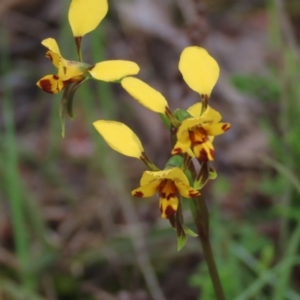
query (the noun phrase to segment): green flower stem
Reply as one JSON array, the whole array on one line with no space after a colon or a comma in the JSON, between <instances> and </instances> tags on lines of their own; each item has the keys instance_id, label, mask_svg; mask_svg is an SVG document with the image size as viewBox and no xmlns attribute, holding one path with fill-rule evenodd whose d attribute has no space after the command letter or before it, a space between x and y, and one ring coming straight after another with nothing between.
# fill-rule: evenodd
<instances>
[{"instance_id":1,"label":"green flower stem","mask_svg":"<svg viewBox=\"0 0 300 300\"><path fill-rule=\"evenodd\" d=\"M140 157L141 161L143 161L146 166L152 171L158 171L160 170L148 157L145 152L142 152L142 153Z\"/></svg>"},{"instance_id":2,"label":"green flower stem","mask_svg":"<svg viewBox=\"0 0 300 300\"><path fill-rule=\"evenodd\" d=\"M211 247L209 236L209 216L207 206L205 201L203 195L190 200L190 204L193 215L194 221L197 228L198 233L202 247L203 251L204 257L206 261L213 286L217 300L225 300L225 297L220 279L214 257Z\"/></svg>"},{"instance_id":3,"label":"green flower stem","mask_svg":"<svg viewBox=\"0 0 300 300\"><path fill-rule=\"evenodd\" d=\"M77 51L78 59L81 63L83 61L82 59L81 44L82 38L81 36L79 37L75 37L75 42Z\"/></svg>"},{"instance_id":4,"label":"green flower stem","mask_svg":"<svg viewBox=\"0 0 300 300\"><path fill-rule=\"evenodd\" d=\"M202 100L202 108L200 116L201 115L204 113L208 106L208 102L209 98L208 95L203 95L201 96Z\"/></svg>"}]
</instances>

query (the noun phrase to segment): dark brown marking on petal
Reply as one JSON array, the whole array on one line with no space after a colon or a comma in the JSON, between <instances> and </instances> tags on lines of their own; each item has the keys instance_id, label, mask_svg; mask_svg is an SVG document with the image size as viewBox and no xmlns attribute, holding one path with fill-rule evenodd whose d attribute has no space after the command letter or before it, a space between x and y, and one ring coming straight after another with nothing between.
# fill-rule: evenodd
<instances>
[{"instance_id":1,"label":"dark brown marking on petal","mask_svg":"<svg viewBox=\"0 0 300 300\"><path fill-rule=\"evenodd\" d=\"M189 136L191 143L192 141L193 146L199 145L208 140L208 138L205 129L199 126L199 127L192 129L194 130L189 131Z\"/></svg>"},{"instance_id":2,"label":"dark brown marking on petal","mask_svg":"<svg viewBox=\"0 0 300 300\"><path fill-rule=\"evenodd\" d=\"M176 212L170 205L168 205L165 210L165 214L168 219Z\"/></svg>"},{"instance_id":3,"label":"dark brown marking on petal","mask_svg":"<svg viewBox=\"0 0 300 300\"><path fill-rule=\"evenodd\" d=\"M175 148L174 150L173 148L173 153L176 154L181 154L182 153L182 149L180 148Z\"/></svg>"},{"instance_id":4,"label":"dark brown marking on petal","mask_svg":"<svg viewBox=\"0 0 300 300\"><path fill-rule=\"evenodd\" d=\"M53 79L58 80L59 78L59 76L55 75L53 75Z\"/></svg>"},{"instance_id":5,"label":"dark brown marking on petal","mask_svg":"<svg viewBox=\"0 0 300 300\"><path fill-rule=\"evenodd\" d=\"M48 93L53 94L51 81L47 79L43 79L39 81L39 84L42 90Z\"/></svg>"},{"instance_id":6,"label":"dark brown marking on petal","mask_svg":"<svg viewBox=\"0 0 300 300\"><path fill-rule=\"evenodd\" d=\"M228 123L226 123L221 127L224 132L230 129L230 124Z\"/></svg>"},{"instance_id":7,"label":"dark brown marking on petal","mask_svg":"<svg viewBox=\"0 0 300 300\"><path fill-rule=\"evenodd\" d=\"M52 62L53 62L53 58L50 51L49 50L46 54L46 57L50 59L51 61Z\"/></svg>"},{"instance_id":8,"label":"dark brown marking on petal","mask_svg":"<svg viewBox=\"0 0 300 300\"><path fill-rule=\"evenodd\" d=\"M63 71L65 75L67 70L67 69L64 65L63 67Z\"/></svg>"},{"instance_id":9,"label":"dark brown marking on petal","mask_svg":"<svg viewBox=\"0 0 300 300\"><path fill-rule=\"evenodd\" d=\"M145 195L140 191L136 191L134 194L134 196L138 197L142 197Z\"/></svg>"},{"instance_id":10,"label":"dark brown marking on petal","mask_svg":"<svg viewBox=\"0 0 300 300\"><path fill-rule=\"evenodd\" d=\"M212 158L214 159L215 155L215 150L214 149L210 149L210 153Z\"/></svg>"},{"instance_id":11,"label":"dark brown marking on petal","mask_svg":"<svg viewBox=\"0 0 300 300\"><path fill-rule=\"evenodd\" d=\"M189 190L189 196L192 197L190 198L195 197L200 195L200 192L195 190Z\"/></svg>"},{"instance_id":12,"label":"dark brown marking on petal","mask_svg":"<svg viewBox=\"0 0 300 300\"><path fill-rule=\"evenodd\" d=\"M207 153L205 150L206 149L201 149L201 151L200 151L198 159L202 161L206 161L205 162L209 161Z\"/></svg>"},{"instance_id":13,"label":"dark brown marking on petal","mask_svg":"<svg viewBox=\"0 0 300 300\"><path fill-rule=\"evenodd\" d=\"M161 204L159 208L162 215L163 212L163 208Z\"/></svg>"},{"instance_id":14,"label":"dark brown marking on petal","mask_svg":"<svg viewBox=\"0 0 300 300\"><path fill-rule=\"evenodd\" d=\"M168 196L167 194L165 200L166 198L169 202L170 199L175 197L176 195L176 193L169 193Z\"/></svg>"}]
</instances>

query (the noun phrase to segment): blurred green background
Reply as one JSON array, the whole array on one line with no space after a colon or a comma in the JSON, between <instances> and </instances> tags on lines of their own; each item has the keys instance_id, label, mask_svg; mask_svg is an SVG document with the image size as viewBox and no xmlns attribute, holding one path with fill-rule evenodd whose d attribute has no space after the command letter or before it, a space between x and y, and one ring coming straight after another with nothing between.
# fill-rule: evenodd
<instances>
[{"instance_id":1,"label":"blurred green background","mask_svg":"<svg viewBox=\"0 0 300 300\"><path fill-rule=\"evenodd\" d=\"M122 156L110 150L92 126L92 122L99 119L121 120L138 134L151 158L159 167L163 167L171 150L168 133L158 115L145 109L123 91L119 85L90 81L79 88L74 100L76 118L66 123L66 137L62 140L58 110L61 95L48 95L34 86L38 79L55 71L50 61L45 58L46 49L39 43L43 38L52 37L57 38L63 57L76 61L76 51L67 16L70 1L14 0L1 0L0 5L0 269L0 300L43 300L78 299L83 300L153 300L214 299L211 283L197 238L189 238L186 247L177 253L176 236L168 222L160 218L157 199L131 199L130 190L138 186L141 174L145 169L141 162ZM216 157L214 165L218 172L218 178L205 187L204 193L210 210L212 242L227 300L300 299L300 257L299 252L300 230L300 108L299 61L300 3L296 0L245 1L225 0L109 0L109 13L97 29L84 38L83 57L89 63L110 59L126 59L136 61L141 68L139 77L164 94L172 108L186 108L197 101L197 95L185 85L177 68L180 54L185 46L194 45L205 47L221 66L221 75L212 95L210 104L222 113L224 121L232 123L232 128L215 141ZM191 214L186 206L184 213L187 224L193 228Z\"/></svg>"}]
</instances>

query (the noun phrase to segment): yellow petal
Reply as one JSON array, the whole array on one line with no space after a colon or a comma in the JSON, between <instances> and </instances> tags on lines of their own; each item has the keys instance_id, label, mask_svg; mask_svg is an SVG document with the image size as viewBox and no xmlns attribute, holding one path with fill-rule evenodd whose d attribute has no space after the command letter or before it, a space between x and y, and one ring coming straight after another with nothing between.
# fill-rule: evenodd
<instances>
[{"instance_id":1,"label":"yellow petal","mask_svg":"<svg viewBox=\"0 0 300 300\"><path fill-rule=\"evenodd\" d=\"M60 55L60 51L57 43L55 39L51 38L46 38L48 39L45 39L41 42L43 46L44 46L50 50L51 51Z\"/></svg>"},{"instance_id":2,"label":"yellow petal","mask_svg":"<svg viewBox=\"0 0 300 300\"><path fill-rule=\"evenodd\" d=\"M202 125L203 123L203 118L199 117L197 118L192 117L194 118L188 118L182 121L177 131L177 139L183 143L187 143L188 138L189 140L189 135L188 131L192 129L193 127Z\"/></svg>"},{"instance_id":3,"label":"yellow petal","mask_svg":"<svg viewBox=\"0 0 300 300\"><path fill-rule=\"evenodd\" d=\"M222 134L226 131L230 129L230 124L228 123L215 123L213 124L206 124L202 126L205 130L207 134L207 135L212 136L216 136Z\"/></svg>"},{"instance_id":4,"label":"yellow petal","mask_svg":"<svg viewBox=\"0 0 300 300\"><path fill-rule=\"evenodd\" d=\"M165 176L166 179L170 179L174 181L180 181L184 184L189 185L189 182L186 176L182 170L178 167L175 167L165 171L169 171Z\"/></svg>"},{"instance_id":5,"label":"yellow petal","mask_svg":"<svg viewBox=\"0 0 300 300\"><path fill-rule=\"evenodd\" d=\"M105 61L95 64L95 66L89 70L89 72L93 78L104 81L109 82L119 80L127 76L137 74L140 70L138 65L135 63L130 61L122 60L111 60L109 61Z\"/></svg>"},{"instance_id":6,"label":"yellow petal","mask_svg":"<svg viewBox=\"0 0 300 300\"><path fill-rule=\"evenodd\" d=\"M136 189L131 192L133 196L145 198L143 197L150 197L154 195L157 191L157 190L159 183L160 182L155 181L145 185L144 185Z\"/></svg>"},{"instance_id":7,"label":"yellow petal","mask_svg":"<svg viewBox=\"0 0 300 300\"><path fill-rule=\"evenodd\" d=\"M191 141L190 141L188 133L184 135L182 135L179 137L177 141L172 150L171 154L173 155L187 152L190 149L191 145Z\"/></svg>"},{"instance_id":8,"label":"yellow petal","mask_svg":"<svg viewBox=\"0 0 300 300\"><path fill-rule=\"evenodd\" d=\"M93 30L98 26L107 13L108 9L108 5L107 0L72 0L69 10L68 16L70 25L73 33L73 37L81 37Z\"/></svg>"},{"instance_id":9,"label":"yellow petal","mask_svg":"<svg viewBox=\"0 0 300 300\"><path fill-rule=\"evenodd\" d=\"M50 59L53 64L56 68L59 68L59 64L61 60L61 56L58 54L52 51L47 51L46 53L46 57Z\"/></svg>"},{"instance_id":10,"label":"yellow petal","mask_svg":"<svg viewBox=\"0 0 300 300\"><path fill-rule=\"evenodd\" d=\"M222 117L221 114L210 106L208 106L202 117L206 117L211 119L213 123L217 123L221 121ZM188 108L187 111L191 116L195 117L199 117L201 113L202 106L202 102L198 102Z\"/></svg>"},{"instance_id":11,"label":"yellow petal","mask_svg":"<svg viewBox=\"0 0 300 300\"><path fill-rule=\"evenodd\" d=\"M171 197L166 198L161 196L160 199L160 205L161 217L164 218L169 218L177 211L179 202L178 198L176 195Z\"/></svg>"},{"instance_id":12,"label":"yellow petal","mask_svg":"<svg viewBox=\"0 0 300 300\"><path fill-rule=\"evenodd\" d=\"M179 65L179 69L185 81L189 86L193 90L197 92L201 95L206 95L209 97L213 88L216 83L219 76L219 67L217 63L208 53L205 49L196 46L192 46L184 49L180 57Z\"/></svg>"},{"instance_id":13,"label":"yellow petal","mask_svg":"<svg viewBox=\"0 0 300 300\"><path fill-rule=\"evenodd\" d=\"M47 93L54 94L58 93L65 87L65 83L56 75L46 75L37 82L37 86Z\"/></svg>"},{"instance_id":14,"label":"yellow petal","mask_svg":"<svg viewBox=\"0 0 300 300\"><path fill-rule=\"evenodd\" d=\"M47 57L52 61L53 65L57 68L59 67L59 64L61 60L61 56L59 48L56 41L52 38L47 38L41 42L45 47L49 49L49 51L47 51L46 56Z\"/></svg>"},{"instance_id":15,"label":"yellow petal","mask_svg":"<svg viewBox=\"0 0 300 300\"><path fill-rule=\"evenodd\" d=\"M112 121L99 120L93 123L96 129L104 139L111 148L120 153L127 156L134 157L139 159L144 151L143 147L139 139L133 131L123 123Z\"/></svg>"},{"instance_id":16,"label":"yellow petal","mask_svg":"<svg viewBox=\"0 0 300 300\"><path fill-rule=\"evenodd\" d=\"M214 160L214 157L215 153L214 148L212 144L208 139L207 141L200 144L195 145L193 148L193 150L195 157L201 161L210 161Z\"/></svg>"},{"instance_id":17,"label":"yellow petal","mask_svg":"<svg viewBox=\"0 0 300 300\"><path fill-rule=\"evenodd\" d=\"M144 106L149 109L155 112L162 113L164 114L168 104L166 100L161 93L160 93L144 82L136 78L132 77L125 77L121 82L122 86L130 95Z\"/></svg>"},{"instance_id":18,"label":"yellow petal","mask_svg":"<svg viewBox=\"0 0 300 300\"><path fill-rule=\"evenodd\" d=\"M175 181L175 184L179 192L183 197L190 198L195 197L201 194L200 193L200 192L195 189L189 185L185 184L181 181Z\"/></svg>"},{"instance_id":19,"label":"yellow petal","mask_svg":"<svg viewBox=\"0 0 300 300\"><path fill-rule=\"evenodd\" d=\"M84 72L87 71L85 70L91 66L89 65L81 62L65 60L62 57L59 65L58 72L59 77L63 79L64 81L72 79L71 82L82 80L84 76Z\"/></svg>"},{"instance_id":20,"label":"yellow petal","mask_svg":"<svg viewBox=\"0 0 300 300\"><path fill-rule=\"evenodd\" d=\"M187 178L181 169L177 167L159 171L146 171L144 172L142 177L140 183L141 186L146 185L152 182L157 181L158 183L164 179L179 180L183 181L184 183L188 184L188 180Z\"/></svg>"}]
</instances>

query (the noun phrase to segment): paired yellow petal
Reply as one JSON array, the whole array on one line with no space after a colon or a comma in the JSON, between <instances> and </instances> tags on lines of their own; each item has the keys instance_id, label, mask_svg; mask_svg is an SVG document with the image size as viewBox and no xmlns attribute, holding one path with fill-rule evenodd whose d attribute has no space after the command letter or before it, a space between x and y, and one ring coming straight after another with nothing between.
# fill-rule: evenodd
<instances>
[{"instance_id":1,"label":"paired yellow petal","mask_svg":"<svg viewBox=\"0 0 300 300\"><path fill-rule=\"evenodd\" d=\"M60 51L57 43L55 39L51 38L46 38L48 39L45 39L41 42L43 46L44 46L50 50L51 51L60 55Z\"/></svg>"},{"instance_id":2,"label":"paired yellow petal","mask_svg":"<svg viewBox=\"0 0 300 300\"><path fill-rule=\"evenodd\" d=\"M212 120L213 123L217 123L221 121L222 117L221 114L210 106L209 105L201 117L204 117ZM195 117L199 117L201 113L202 106L202 102L198 102L188 108L187 111L191 116Z\"/></svg>"},{"instance_id":3,"label":"paired yellow petal","mask_svg":"<svg viewBox=\"0 0 300 300\"><path fill-rule=\"evenodd\" d=\"M42 89L44 91L51 94L55 94L58 93L64 88L65 84L57 75L47 75L42 78L36 83L38 87Z\"/></svg>"},{"instance_id":4,"label":"paired yellow petal","mask_svg":"<svg viewBox=\"0 0 300 300\"><path fill-rule=\"evenodd\" d=\"M197 190L186 184L185 184L181 181L175 181L175 184L179 192L183 197L190 198L195 197L200 195L200 192Z\"/></svg>"},{"instance_id":5,"label":"paired yellow petal","mask_svg":"<svg viewBox=\"0 0 300 300\"><path fill-rule=\"evenodd\" d=\"M93 123L96 129L104 139L111 148L120 153L127 156L134 157L139 159L144 151L143 147L139 139L133 131L123 123L112 121L99 120Z\"/></svg>"},{"instance_id":6,"label":"paired yellow petal","mask_svg":"<svg viewBox=\"0 0 300 300\"><path fill-rule=\"evenodd\" d=\"M41 42L43 46L44 46L50 50L46 53L46 57L48 57L52 62L55 67L58 68L61 60L61 56L59 48L57 42L52 38L49 38L45 39Z\"/></svg>"},{"instance_id":7,"label":"paired yellow petal","mask_svg":"<svg viewBox=\"0 0 300 300\"><path fill-rule=\"evenodd\" d=\"M107 0L72 0L69 10L68 16L70 25L73 33L73 37L81 37L93 30L98 26L107 13L108 9L108 5Z\"/></svg>"},{"instance_id":8,"label":"paired yellow petal","mask_svg":"<svg viewBox=\"0 0 300 300\"><path fill-rule=\"evenodd\" d=\"M150 183L145 185L141 185L140 187L136 189L131 192L133 196L140 197L150 197L154 195L157 191L159 185L159 181L154 181Z\"/></svg>"},{"instance_id":9,"label":"paired yellow petal","mask_svg":"<svg viewBox=\"0 0 300 300\"><path fill-rule=\"evenodd\" d=\"M189 86L193 90L197 92L201 95L206 95L209 97L213 88L216 83L219 76L219 67L217 63L208 53L205 49L196 46L192 46L184 49L180 57L179 65L179 69L185 81Z\"/></svg>"},{"instance_id":10,"label":"paired yellow petal","mask_svg":"<svg viewBox=\"0 0 300 300\"><path fill-rule=\"evenodd\" d=\"M113 60L109 61L106 61L98 63L93 67L89 70L89 72L93 78L104 81L109 82L119 80L127 76L131 75L135 75L140 71L139 66L135 63L130 61L122 60Z\"/></svg>"},{"instance_id":11,"label":"paired yellow petal","mask_svg":"<svg viewBox=\"0 0 300 300\"><path fill-rule=\"evenodd\" d=\"M190 148L191 146L191 142L187 131L186 134L180 136L180 140L179 138L173 148L171 153L172 155L179 154L187 152Z\"/></svg>"},{"instance_id":12,"label":"paired yellow petal","mask_svg":"<svg viewBox=\"0 0 300 300\"><path fill-rule=\"evenodd\" d=\"M122 87L135 99L147 108L155 112L162 113L164 114L168 104L166 100L161 93L160 93L144 82L136 78L132 77L125 77L121 82Z\"/></svg>"},{"instance_id":13,"label":"paired yellow petal","mask_svg":"<svg viewBox=\"0 0 300 300\"><path fill-rule=\"evenodd\" d=\"M212 136L216 136L222 134L229 129L230 129L230 124L228 123L214 123L212 124L206 124L202 126L205 130L207 134L207 135Z\"/></svg>"}]
</instances>

